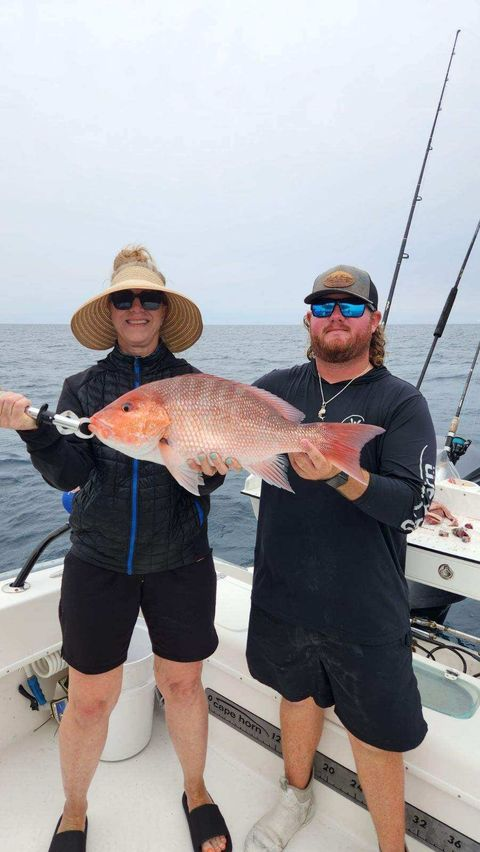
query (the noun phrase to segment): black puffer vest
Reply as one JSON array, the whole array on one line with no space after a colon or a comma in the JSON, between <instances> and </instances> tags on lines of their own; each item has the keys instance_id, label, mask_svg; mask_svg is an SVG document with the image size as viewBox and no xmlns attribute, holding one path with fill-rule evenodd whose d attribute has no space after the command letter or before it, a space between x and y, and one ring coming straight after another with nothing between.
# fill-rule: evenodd
<instances>
[{"instance_id":1,"label":"black puffer vest","mask_svg":"<svg viewBox=\"0 0 480 852\"><path fill-rule=\"evenodd\" d=\"M162 465L132 459L104 445L95 438L89 441L75 442L80 452L93 454L93 465L88 479L75 498L70 520L72 528L72 552L86 561L118 571L137 574L169 570L189 564L207 555L210 551L207 534L207 518L210 502L208 496L195 497L180 486ZM154 353L144 358L125 355L116 347L105 359L83 372L67 379L58 406L59 410L71 409L80 415L89 416L136 386L157 380L198 371L184 360L175 358L163 343ZM213 477L211 483L203 491L213 490L223 479Z\"/></svg>"}]
</instances>

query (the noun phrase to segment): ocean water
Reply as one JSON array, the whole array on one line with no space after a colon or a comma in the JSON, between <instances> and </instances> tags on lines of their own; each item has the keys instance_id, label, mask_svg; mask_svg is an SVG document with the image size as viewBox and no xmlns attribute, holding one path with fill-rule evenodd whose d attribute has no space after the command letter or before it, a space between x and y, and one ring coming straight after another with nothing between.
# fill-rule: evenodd
<instances>
[{"instance_id":1,"label":"ocean water","mask_svg":"<svg viewBox=\"0 0 480 852\"><path fill-rule=\"evenodd\" d=\"M68 519L61 502L61 494L47 485L33 468L24 445L15 433L8 430L0 430L0 511L1 571L17 571L32 549L44 536ZM37 407L46 401L54 409L65 377L86 368L105 355L86 350L77 343L67 325L0 325L0 387L25 393ZM272 369L286 367L305 361L306 333L300 322L298 326L230 325L207 326L201 339L187 353L188 360L203 371L249 383ZM421 388L429 403L437 434L445 435L457 406L478 341L479 325L450 325L439 343ZM211 542L216 555L245 566L252 563L256 525L249 499L240 494L246 475L229 473L224 486L213 495L209 525ZM418 325L392 326L387 327L387 366L393 373L415 384L431 343L434 326ZM462 413L459 434L473 440L471 469L478 467L473 451L480 446L479 375L474 374ZM471 632L480 632L480 603L463 602L452 607L449 622ZM68 546L68 536L64 536L44 553L43 559L53 558L65 552Z\"/></svg>"}]
</instances>

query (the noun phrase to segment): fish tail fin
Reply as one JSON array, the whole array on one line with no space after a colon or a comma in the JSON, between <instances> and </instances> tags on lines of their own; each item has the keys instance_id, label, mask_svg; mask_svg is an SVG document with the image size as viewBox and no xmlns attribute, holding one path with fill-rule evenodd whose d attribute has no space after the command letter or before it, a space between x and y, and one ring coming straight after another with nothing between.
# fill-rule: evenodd
<instances>
[{"instance_id":1,"label":"fish tail fin","mask_svg":"<svg viewBox=\"0 0 480 852\"><path fill-rule=\"evenodd\" d=\"M319 451L335 465L360 482L364 482L359 462L360 451L367 442L384 432L383 428L373 425L350 423L323 423L319 424L310 424L301 427L305 438L315 445Z\"/></svg>"}]
</instances>

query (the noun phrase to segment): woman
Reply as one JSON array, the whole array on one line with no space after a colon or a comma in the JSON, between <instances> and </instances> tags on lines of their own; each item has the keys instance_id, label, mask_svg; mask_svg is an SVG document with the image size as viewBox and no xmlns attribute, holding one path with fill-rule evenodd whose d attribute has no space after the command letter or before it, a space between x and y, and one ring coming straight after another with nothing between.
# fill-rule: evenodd
<instances>
[{"instance_id":1,"label":"woman","mask_svg":"<svg viewBox=\"0 0 480 852\"><path fill-rule=\"evenodd\" d=\"M207 741L208 708L201 682L202 660L213 653L218 643L214 625L216 578L207 532L208 495L220 485L228 468L217 454L215 461L201 457L191 464L207 477L197 499L180 487L164 466L132 459L96 441L61 435L46 425L37 426L24 412L30 401L20 394L2 392L0 400L0 426L16 429L27 446L32 462L49 484L66 492L79 486L70 516L72 549L66 554L59 611L63 638L62 655L69 665L69 704L60 727L61 762L66 802L49 851L86 850L87 818L87 792L106 740L109 716L120 694L123 664L140 607L148 627L154 652L156 681L164 699L168 728L184 773L185 794L182 799L195 850L218 852L231 849L230 837L223 818L207 792L203 778ZM126 248L115 257L110 285L76 310L70 325L78 342L95 351L114 347L108 356L83 372L66 379L57 408L87 417L139 384L197 371L186 361L171 354L189 348L203 333L200 309L188 298L171 290L144 247Z\"/></svg>"}]
</instances>

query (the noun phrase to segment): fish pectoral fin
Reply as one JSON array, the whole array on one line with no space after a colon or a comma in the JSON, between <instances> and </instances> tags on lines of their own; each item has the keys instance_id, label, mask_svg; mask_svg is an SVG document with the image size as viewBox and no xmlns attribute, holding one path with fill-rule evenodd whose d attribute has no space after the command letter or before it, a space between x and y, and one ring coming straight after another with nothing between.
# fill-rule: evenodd
<instances>
[{"instance_id":1,"label":"fish pectoral fin","mask_svg":"<svg viewBox=\"0 0 480 852\"><path fill-rule=\"evenodd\" d=\"M191 469L186 462L180 455L171 445L162 442L157 452L163 459L162 463L166 466L172 476L181 486L194 495L199 496L199 486L204 485L204 480L201 474Z\"/></svg>"},{"instance_id":2,"label":"fish pectoral fin","mask_svg":"<svg viewBox=\"0 0 480 852\"><path fill-rule=\"evenodd\" d=\"M161 449L162 444L158 446L156 446L147 453L141 457L141 461L147 461L163 465L166 465Z\"/></svg>"},{"instance_id":3,"label":"fish pectoral fin","mask_svg":"<svg viewBox=\"0 0 480 852\"><path fill-rule=\"evenodd\" d=\"M281 488L290 492L294 493L287 476L288 462L285 456L278 455L271 458L263 460L259 462L243 462L243 466L250 472L260 476L266 482L271 485Z\"/></svg>"}]
</instances>

